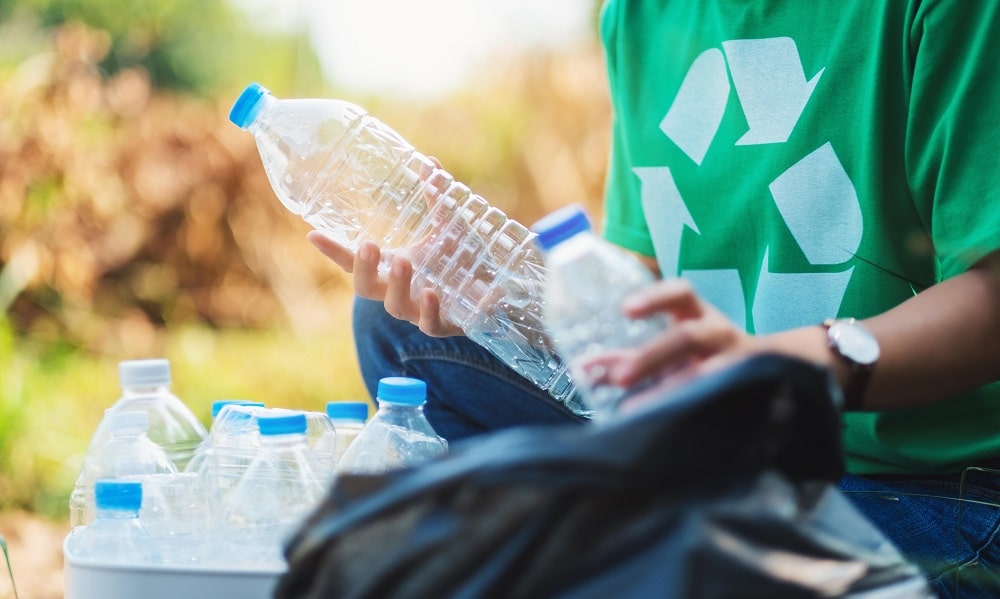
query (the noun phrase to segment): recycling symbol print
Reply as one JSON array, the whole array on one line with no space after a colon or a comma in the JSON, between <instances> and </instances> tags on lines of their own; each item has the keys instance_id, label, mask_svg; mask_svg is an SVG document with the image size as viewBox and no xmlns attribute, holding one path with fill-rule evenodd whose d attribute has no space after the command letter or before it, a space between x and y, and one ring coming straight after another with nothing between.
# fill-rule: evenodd
<instances>
[{"instance_id":1,"label":"recycling symbol print","mask_svg":"<svg viewBox=\"0 0 1000 599\"><path fill-rule=\"evenodd\" d=\"M765 248L749 311L755 333L765 333L812 324L837 314L854 268L850 263L861 242L864 223L856 189L830 142L825 142L796 161L768 184L769 197L810 265L825 265L823 272L771 272L769 264L770 247ZM724 41L719 48L706 49L693 61L658 128L696 167L700 167L719 129L733 91L748 125L748 131L734 142L737 147L787 143L826 68L806 78L796 44L790 37ZM701 296L725 313L736 325L747 329L747 303L738 269L680 269L681 241L686 228L700 238L701 233L668 166L633 167L640 182L643 209L648 223L657 223L653 242L660 267L665 276L678 275L690 280Z\"/></svg>"}]
</instances>

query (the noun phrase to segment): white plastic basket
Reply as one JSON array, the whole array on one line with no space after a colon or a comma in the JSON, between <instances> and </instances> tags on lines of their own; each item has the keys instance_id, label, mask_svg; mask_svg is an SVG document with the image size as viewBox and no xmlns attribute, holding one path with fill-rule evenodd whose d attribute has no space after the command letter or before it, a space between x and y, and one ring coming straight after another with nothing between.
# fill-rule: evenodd
<instances>
[{"instance_id":1,"label":"white plastic basket","mask_svg":"<svg viewBox=\"0 0 1000 599\"><path fill-rule=\"evenodd\" d=\"M112 564L91 560L77 558L68 553L63 543L65 590L64 599L270 599L280 577L284 570L271 570L227 569L204 566L149 566Z\"/></svg>"}]
</instances>

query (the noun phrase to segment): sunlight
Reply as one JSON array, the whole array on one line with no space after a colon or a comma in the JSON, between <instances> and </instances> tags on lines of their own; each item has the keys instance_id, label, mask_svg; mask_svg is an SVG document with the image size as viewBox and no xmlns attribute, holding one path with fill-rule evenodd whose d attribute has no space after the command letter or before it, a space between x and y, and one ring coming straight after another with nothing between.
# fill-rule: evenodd
<instances>
[{"instance_id":1,"label":"sunlight","mask_svg":"<svg viewBox=\"0 0 1000 599\"><path fill-rule=\"evenodd\" d=\"M322 0L231 0L261 27L307 33L317 53L327 80L336 85L357 91L428 97L448 92L460 86L470 73L489 66L489 61L499 54L522 51L533 48L562 48L584 43L592 37L592 3L582 0L510 0L503 2L484 0L425 0L417 3L407 0L326 1Z\"/></svg>"}]
</instances>

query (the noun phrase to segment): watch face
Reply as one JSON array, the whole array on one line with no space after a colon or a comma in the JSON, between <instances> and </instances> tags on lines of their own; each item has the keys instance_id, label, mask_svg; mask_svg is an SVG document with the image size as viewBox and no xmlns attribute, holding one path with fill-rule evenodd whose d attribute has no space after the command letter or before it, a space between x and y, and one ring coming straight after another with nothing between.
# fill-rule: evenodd
<instances>
[{"instance_id":1,"label":"watch face","mask_svg":"<svg viewBox=\"0 0 1000 599\"><path fill-rule=\"evenodd\" d=\"M837 322L830 329L830 335L841 354L859 364L870 365L876 362L880 353L879 346L873 335L867 329L856 323Z\"/></svg>"}]
</instances>

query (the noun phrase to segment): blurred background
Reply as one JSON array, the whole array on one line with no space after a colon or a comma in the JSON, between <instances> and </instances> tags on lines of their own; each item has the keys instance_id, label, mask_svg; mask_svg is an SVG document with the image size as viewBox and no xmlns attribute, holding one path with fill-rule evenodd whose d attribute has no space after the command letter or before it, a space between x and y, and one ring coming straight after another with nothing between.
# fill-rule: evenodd
<instances>
[{"instance_id":1,"label":"blurred background","mask_svg":"<svg viewBox=\"0 0 1000 599\"><path fill-rule=\"evenodd\" d=\"M33 587L33 546L60 568L59 540L68 527L66 502L90 437L102 414L118 398L117 363L125 358L166 357L172 362L175 391L207 425L212 400L237 397L264 401L270 406L319 410L331 400L367 398L358 372L350 330L351 281L306 242L307 225L284 210L270 189L251 137L227 121L230 105L246 84L257 80L279 96L341 97L367 108L485 198L525 224L568 202L584 202L598 218L608 142L609 111L602 58L596 35L599 0L423 0L145 0L0 0L0 532L11 544L13 565L23 597L61 596L61 578ZM10 590L0 575L0 597Z\"/></svg>"}]
</instances>

